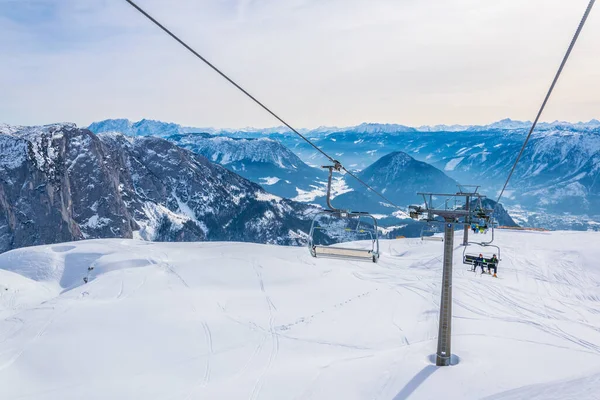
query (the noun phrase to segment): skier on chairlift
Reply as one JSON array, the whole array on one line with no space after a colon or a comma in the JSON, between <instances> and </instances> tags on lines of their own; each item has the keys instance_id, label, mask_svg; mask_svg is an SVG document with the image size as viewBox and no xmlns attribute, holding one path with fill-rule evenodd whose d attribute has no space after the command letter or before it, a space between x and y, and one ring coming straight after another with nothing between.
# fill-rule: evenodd
<instances>
[{"instance_id":1,"label":"skier on chairlift","mask_svg":"<svg viewBox=\"0 0 600 400\"><path fill-rule=\"evenodd\" d=\"M496 255L494 253L492 258L488 263L488 274L491 274L491 269L493 269L494 270L493 277L497 277L497 271L498 259Z\"/></svg>"},{"instance_id":2,"label":"skier on chairlift","mask_svg":"<svg viewBox=\"0 0 600 400\"><path fill-rule=\"evenodd\" d=\"M477 266L481 267L481 271L483 275L484 272L484 268L483 263L484 263L484 259L482 254L479 254L475 261L473 271L477 272Z\"/></svg>"}]
</instances>

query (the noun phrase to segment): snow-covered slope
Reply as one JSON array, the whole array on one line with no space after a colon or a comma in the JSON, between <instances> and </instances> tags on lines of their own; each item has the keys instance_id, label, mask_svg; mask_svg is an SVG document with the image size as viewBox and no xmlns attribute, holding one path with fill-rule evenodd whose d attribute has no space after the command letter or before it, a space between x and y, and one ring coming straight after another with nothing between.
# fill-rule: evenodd
<instances>
[{"instance_id":1,"label":"snow-covered slope","mask_svg":"<svg viewBox=\"0 0 600 400\"><path fill-rule=\"evenodd\" d=\"M435 352L441 275L442 244L411 239L383 241L383 257L378 264L311 258L306 249L238 243L153 243L119 239L96 240L20 249L0 255L0 269L12 270L14 279L2 282L4 292L0 302L0 381L2 399L211 399L482 399L597 399L600 388L600 281L598 233L499 231L496 242L503 247L498 279L474 274L461 264L462 248L455 245L453 352L460 362L452 367L436 368L429 357ZM32 306L43 297L45 302Z\"/></svg>"}]
</instances>

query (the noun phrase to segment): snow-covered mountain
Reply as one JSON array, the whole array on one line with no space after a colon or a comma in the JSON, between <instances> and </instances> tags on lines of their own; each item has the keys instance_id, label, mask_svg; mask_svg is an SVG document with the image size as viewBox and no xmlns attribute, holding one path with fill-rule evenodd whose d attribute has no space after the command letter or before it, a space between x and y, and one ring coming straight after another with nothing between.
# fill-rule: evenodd
<instances>
[{"instance_id":1,"label":"snow-covered mountain","mask_svg":"<svg viewBox=\"0 0 600 400\"><path fill-rule=\"evenodd\" d=\"M97 134L109 132L120 132L129 136L150 136L165 137L171 135L191 133L196 133L219 134L227 136L239 136L243 137L255 135L261 136L290 131L284 126L268 128L251 128L251 127L240 129L219 129L207 127L194 127L184 126L174 123L148 119L143 119L137 122L126 119L107 119L94 122L87 127L91 131ZM307 129L301 129L300 132L307 132Z\"/></svg>"},{"instance_id":2,"label":"snow-covered mountain","mask_svg":"<svg viewBox=\"0 0 600 400\"><path fill-rule=\"evenodd\" d=\"M387 154L401 150L416 159L433 165L460 183L481 185L480 191L492 197L498 194L532 123L507 119L487 125L479 126L458 125L450 126L441 125L412 128L401 125L385 124L364 124L348 128L322 127L304 133L325 151L341 161L348 168L355 171L363 170ZM530 222L558 228L570 228L576 226L563 218L564 214L587 216L593 221L600 222L600 191L597 178L600 170L600 121L592 120L588 122L571 123L558 121L539 124L528 145L503 200L512 209L521 209L530 214L535 213L543 218L533 218ZM319 165L325 162L320 155L295 135L282 128L229 130L218 133L237 138L269 138L277 140L309 165ZM313 201L316 196L307 196Z\"/></svg>"},{"instance_id":3,"label":"snow-covered mountain","mask_svg":"<svg viewBox=\"0 0 600 400\"><path fill-rule=\"evenodd\" d=\"M96 134L110 132L119 132L129 136L153 136L162 137L167 135L171 135L185 133L187 129L178 124L153 120L143 119L137 122L133 122L127 119L109 119L101 121L95 122L89 125L88 129Z\"/></svg>"},{"instance_id":4,"label":"snow-covered mountain","mask_svg":"<svg viewBox=\"0 0 600 400\"><path fill-rule=\"evenodd\" d=\"M71 124L57 124L40 127L0 127L0 251L18 247L88 238L140 236L147 239L168 241L231 240L291 244L301 243L309 225L309 207L267 193L259 186L202 157L160 138L150 137L133 138L113 133L97 135Z\"/></svg>"},{"instance_id":5,"label":"snow-covered mountain","mask_svg":"<svg viewBox=\"0 0 600 400\"><path fill-rule=\"evenodd\" d=\"M458 183L436 168L429 164L416 160L404 152L398 151L384 156L359 173L359 177L375 189L382 192L393 201L400 204L413 204L421 200L417 193L421 192L434 191L441 193L456 193Z\"/></svg>"},{"instance_id":6,"label":"snow-covered mountain","mask_svg":"<svg viewBox=\"0 0 600 400\"><path fill-rule=\"evenodd\" d=\"M385 195L389 200L405 209L412 204L421 204L422 198L416 193L432 191L440 193L456 193L458 189L457 182L447 176L440 170L426 163L416 160L404 152L393 152L382 157L364 170L358 173L358 177L379 192ZM341 195L335 198L337 206L344 208L348 208L359 211L372 210L379 213L390 213L390 206L381 203L385 201L371 192L366 190L361 183L351 178L347 178L348 185L356 190Z\"/></svg>"},{"instance_id":7,"label":"snow-covered mountain","mask_svg":"<svg viewBox=\"0 0 600 400\"><path fill-rule=\"evenodd\" d=\"M322 196L326 174L318 168L312 168L305 163L293 152L281 144L277 139L263 137L276 131L280 128L256 130L257 129L219 131L217 136L214 129L195 128L183 127L176 124L150 120L144 120L133 122L123 119L108 120L92 123L88 128L95 133L118 132L131 137L144 136L161 137L203 156L250 180L263 186L271 193L288 198L294 198L299 201L311 201L322 204L315 198ZM253 136L250 138L241 138L237 136Z\"/></svg>"},{"instance_id":8,"label":"snow-covered mountain","mask_svg":"<svg viewBox=\"0 0 600 400\"><path fill-rule=\"evenodd\" d=\"M239 139L222 136L215 136L196 134L186 134L184 135L170 135L165 138L180 146L204 156L213 162L217 163L264 187L271 193L288 198L295 198L301 193L322 187L327 176L322 170L308 166L294 153L277 141L269 138L251 139Z\"/></svg>"},{"instance_id":9,"label":"snow-covered mountain","mask_svg":"<svg viewBox=\"0 0 600 400\"><path fill-rule=\"evenodd\" d=\"M600 127L585 130L559 129L555 127L533 135L513 176L504 202L514 205L520 205L533 211L581 214L600 214L600 187L596 184L600 166ZM503 184L524 140L524 132L485 131L476 133L468 132L457 132L451 135L430 134L405 141L406 151L435 165L442 169L450 176L460 181L481 184L484 191L491 194L496 194Z\"/></svg>"},{"instance_id":10,"label":"snow-covered mountain","mask_svg":"<svg viewBox=\"0 0 600 400\"><path fill-rule=\"evenodd\" d=\"M423 204L423 196L416 195L420 192L431 192L445 194L453 194L459 190L458 183L438 169L429 164L416 160L404 152L394 152L383 157L358 174L359 178L397 205L405 209L412 204ZM394 209L378 196L366 190L358 181L348 178L349 186L354 187L354 191L343 194L335 198L335 206L342 208L346 208L357 211L368 211L388 216ZM495 209L495 218L500 225L509 226L518 226L501 204L496 207L496 203L487 198L484 202L484 208ZM390 231L388 237L394 237L405 234L391 228L394 224L398 224L397 218L381 218L381 224ZM410 232L409 237L419 233L422 225L418 224L414 226L402 226L403 232ZM437 202L444 202L443 197L438 197ZM445 204L437 204L438 207Z\"/></svg>"},{"instance_id":11,"label":"snow-covered mountain","mask_svg":"<svg viewBox=\"0 0 600 400\"><path fill-rule=\"evenodd\" d=\"M0 254L0 384L2 400L161 399L304 399L327 400L399 399L498 400L595 400L600 392L600 310L599 232L525 232L498 230L495 243L503 249L497 279L471 272L462 263L462 247L454 252L452 350L455 366L437 368L431 357L436 352L443 244L416 239L386 240L381 243L382 254L378 264L311 257L305 248L222 242L206 243L155 243L118 239L91 240L21 249ZM477 254L483 249L472 244L466 250ZM458 232L454 245L462 241Z\"/></svg>"},{"instance_id":12,"label":"snow-covered mountain","mask_svg":"<svg viewBox=\"0 0 600 400\"><path fill-rule=\"evenodd\" d=\"M420 161L432 164L460 183L481 185L481 191L492 197L498 194L521 147L530 126L527 122L505 120L488 126L420 128L417 132L400 131L392 133L365 134L351 129L322 134L314 134L318 144L327 152L336 154L348 168L364 169L383 155L397 151L403 151ZM513 207L519 206L532 212L559 215L566 213L577 215L600 215L600 187L597 182L600 169L600 122L593 120L587 123L542 123L534 133L514 174L503 202ZM312 160L315 156L313 152L296 139L285 136L280 139L287 146L293 148L303 160Z\"/></svg>"}]
</instances>

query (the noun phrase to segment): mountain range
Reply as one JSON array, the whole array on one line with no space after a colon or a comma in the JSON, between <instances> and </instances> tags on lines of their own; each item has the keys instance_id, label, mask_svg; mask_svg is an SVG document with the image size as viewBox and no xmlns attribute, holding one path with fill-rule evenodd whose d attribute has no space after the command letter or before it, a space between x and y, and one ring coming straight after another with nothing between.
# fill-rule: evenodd
<instances>
[{"instance_id":1,"label":"mountain range","mask_svg":"<svg viewBox=\"0 0 600 400\"><path fill-rule=\"evenodd\" d=\"M319 210L309 203L323 206L325 202L326 175L323 170L310 166L279 141L269 138L240 138L201 132L192 132L175 124L145 120L135 123L124 120L113 120L90 125L100 133L78 128L73 124L55 124L39 127L0 126L0 251L23 246L89 238L114 237L139 237L149 240L170 241L226 240L287 244L304 244L313 213ZM356 172L361 179L402 208L421 200L415 193L421 191L456 192L457 182L435 166L417 160L405 152L397 151L383 157L366 169ZM395 236L414 236L420 233L421 225L408 219L406 214L367 190L357 181L347 176L336 176L333 187L334 206L376 214L383 233Z\"/></svg>"},{"instance_id":2,"label":"mountain range","mask_svg":"<svg viewBox=\"0 0 600 400\"><path fill-rule=\"evenodd\" d=\"M506 119L492 124L480 126L454 125L425 126L416 128L391 124L363 124L349 128L326 127L300 131L325 151L341 161L349 169L359 172L389 153L401 151L420 161L433 165L454 180L463 184L478 184L481 192L493 197L497 195L502 187L532 123ZM596 229L600 224L600 187L597 182L600 169L600 121L592 120L584 123L555 122L538 124L509 184L502 202L519 217L521 223L532 226L559 229ZM325 162L315 150L285 128L222 130L178 127L179 132L198 135L205 134L241 139L273 139L293 152L308 166L317 166ZM142 125L152 125L159 136L170 136L169 124L161 131L162 122L145 120ZM320 204L319 196L324 194L322 181L317 180L312 195L304 197ZM340 194L357 188L347 179L339 182ZM275 180L258 180L253 176L251 179L264 185ZM141 128L131 134L140 135L150 130ZM94 125L108 130L110 123L101 123ZM308 188L299 181L298 187L306 194ZM286 179L294 184L295 180L274 176L287 184ZM285 192L285 196L292 196L294 188Z\"/></svg>"},{"instance_id":3,"label":"mountain range","mask_svg":"<svg viewBox=\"0 0 600 400\"><path fill-rule=\"evenodd\" d=\"M312 167L304 162L293 152L276 139L270 138L243 138L197 132L191 133L165 134L160 136L180 146L190 150L237 173L254 182L260 184L274 194L299 201L312 203L325 206L326 186L327 174L319 168ZM382 158L367 169L358 173L359 177L377 190L384 192L388 198L405 209L408 205L422 200L416 193L422 191L440 191L454 193L457 188L457 182L447 176L440 170L424 162L418 161L403 152L394 152ZM333 188L333 195L337 207L356 210L365 210L385 216L390 216L395 209L354 179L335 174ZM120 126L137 127L144 125L141 132L126 130L127 135L143 135L148 131L160 131L160 123L155 122L156 126L148 128L149 121L145 120L137 123L124 123L118 120L93 124L92 128L100 132L105 132ZM173 124L165 124L164 132L168 133L173 131Z\"/></svg>"},{"instance_id":4,"label":"mountain range","mask_svg":"<svg viewBox=\"0 0 600 400\"><path fill-rule=\"evenodd\" d=\"M170 134L173 129L173 124L165 124L163 137L180 146L196 152L262 186L272 193L299 201L314 203L325 207L326 176L321 169L313 167L302 160L292 151L282 144L281 140L287 134L277 134L270 131L249 130L244 133L222 132L218 135L202 132ZM385 194L386 198L405 209L408 205L421 202L422 198L416 193L429 191L451 193L457 192L458 182L448 176L441 170L425 162L417 160L404 152L396 151L382 157L365 170L357 172L358 176L372 187ZM362 184L350 177L336 174L333 186L334 207L377 213L381 223L384 226L396 225L408 216L362 186ZM128 123L127 126L154 125L151 129L143 128L142 132L126 131L130 135L142 135L147 131L160 131L161 122L144 120L137 123ZM386 126L363 125L360 127L373 132L386 132L399 126ZM94 130L106 131L114 128L115 122L109 120L104 122L94 124ZM363 140L352 141L351 146L359 147ZM193 128L178 127L180 132L193 130ZM348 140L342 140L341 146L348 145ZM338 132L336 128L320 128ZM248 138L241 138L242 134L253 136ZM414 231L404 233L414 236ZM344 156L337 152L335 156ZM506 222L509 226L515 222Z\"/></svg>"},{"instance_id":5,"label":"mountain range","mask_svg":"<svg viewBox=\"0 0 600 400\"><path fill-rule=\"evenodd\" d=\"M401 151L420 161L433 165L459 183L480 185L480 191L492 197L498 194L530 128L530 123L507 119L483 126L440 125L414 128L395 124L364 124L347 128L325 127L301 131L325 151L341 161L349 169L359 172L388 154ZM600 121L594 120L584 123L555 122L539 124L526 149L502 201L510 209L518 210L519 214L525 216L522 223L555 228L570 228L574 226L571 220L574 215L586 220L584 228L591 228L600 217L600 195L597 177L600 170ZM325 162L317 152L294 134L282 128L210 131L212 137L218 136L241 139L273 139L296 154L306 165L317 166ZM324 194L323 181L304 172L310 179L286 179L273 173L259 177L248 173L247 178L264 185L279 179L280 185L289 187L280 194L286 197L292 196L296 187L304 193L313 189L313 196L304 196L315 203L323 204L319 197ZM164 136L171 135L173 125L155 121L143 120L141 125L153 125L153 129L141 128L131 134L143 134L148 131L160 132L164 124ZM347 179L338 182L339 194L358 189L354 183ZM207 129L178 127L179 131L192 135L205 136ZM109 129L112 122L95 123L95 129ZM271 171L278 170L274 162ZM239 142L240 146L249 142ZM279 188L269 189L276 192Z\"/></svg>"},{"instance_id":6,"label":"mountain range","mask_svg":"<svg viewBox=\"0 0 600 400\"><path fill-rule=\"evenodd\" d=\"M25 246L60 242L87 238L134 237L163 241L229 240L287 244L303 244L314 211L310 206L278 197L266 192L259 186L193 152L183 149L164 139L153 137L130 137L117 133L96 134L71 124L56 124L40 127L0 127L0 251Z\"/></svg>"}]
</instances>

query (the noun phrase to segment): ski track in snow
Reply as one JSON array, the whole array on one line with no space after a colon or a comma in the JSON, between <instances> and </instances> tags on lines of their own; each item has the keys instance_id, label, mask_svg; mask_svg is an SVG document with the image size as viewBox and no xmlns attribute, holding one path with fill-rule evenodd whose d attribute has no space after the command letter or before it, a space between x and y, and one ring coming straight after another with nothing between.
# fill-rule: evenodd
<instances>
[{"instance_id":1,"label":"ski track in snow","mask_svg":"<svg viewBox=\"0 0 600 400\"><path fill-rule=\"evenodd\" d=\"M502 231L496 233L503 252L497 279L470 271L462 263L462 246L456 246L453 282L453 352L462 358L459 365L439 371L427 359L434 353L437 340L442 245L413 239L381 241L382 257L379 263L310 258L305 249L233 243L168 244L115 240L84 241L61 247L61 252L42 246L30 249L40 257L0 255L0 269L20 268L31 273L61 262L56 255L106 253L95 261L89 284L50 291L61 279L60 273L35 273L48 279L42 288L32 281L9 280L0 304L0 360L0 383L4 398L77 399L92 391L99 398L166 398L177 400L201 398L298 399L401 399L428 399L440 394L440 388L449 388L447 399L592 398L600 389L600 271L596 265L598 234L562 232L541 235ZM79 335L89 335L89 343L106 341L103 346L85 346L85 364L71 348ZM109 343L119 346L121 341L131 356L119 358L122 351L105 346ZM31 294L48 296L41 305ZM471 378L479 373L487 378L480 382ZM39 379L38 369L52 378ZM468 251L479 252L479 246L469 246ZM129 333L139 325L140 334ZM104 353L113 354L108 364ZM88 265L81 265L82 278ZM55 361L45 358L57 354Z\"/></svg>"},{"instance_id":2,"label":"ski track in snow","mask_svg":"<svg viewBox=\"0 0 600 400\"><path fill-rule=\"evenodd\" d=\"M208 353L206 357L205 370L204 374L201 380L194 384L188 393L185 397L186 400L194 398L195 391L201 388L205 387L209 384L211 375L211 358L214 354L212 334L209 326L206 321L202 320L201 323L203 331L202 334L204 336L207 350ZM181 283L187 292L191 292L192 289L185 279L177 272L169 262L168 254L165 254L161 264L165 269ZM190 308L195 315L199 312L191 299L188 302Z\"/></svg>"},{"instance_id":3,"label":"ski track in snow","mask_svg":"<svg viewBox=\"0 0 600 400\"><path fill-rule=\"evenodd\" d=\"M262 267L254 259L251 262L259 282L260 289L264 296L267 305L269 317L269 331L271 338L271 343L272 345L268 360L259 377L255 383L249 398L253 400L257 399L264 384L265 376L272 367L274 361L279 353L280 345L279 336L275 330L274 321L275 318L274 313L277 309L270 297L266 292L263 277L261 271Z\"/></svg>"}]
</instances>

